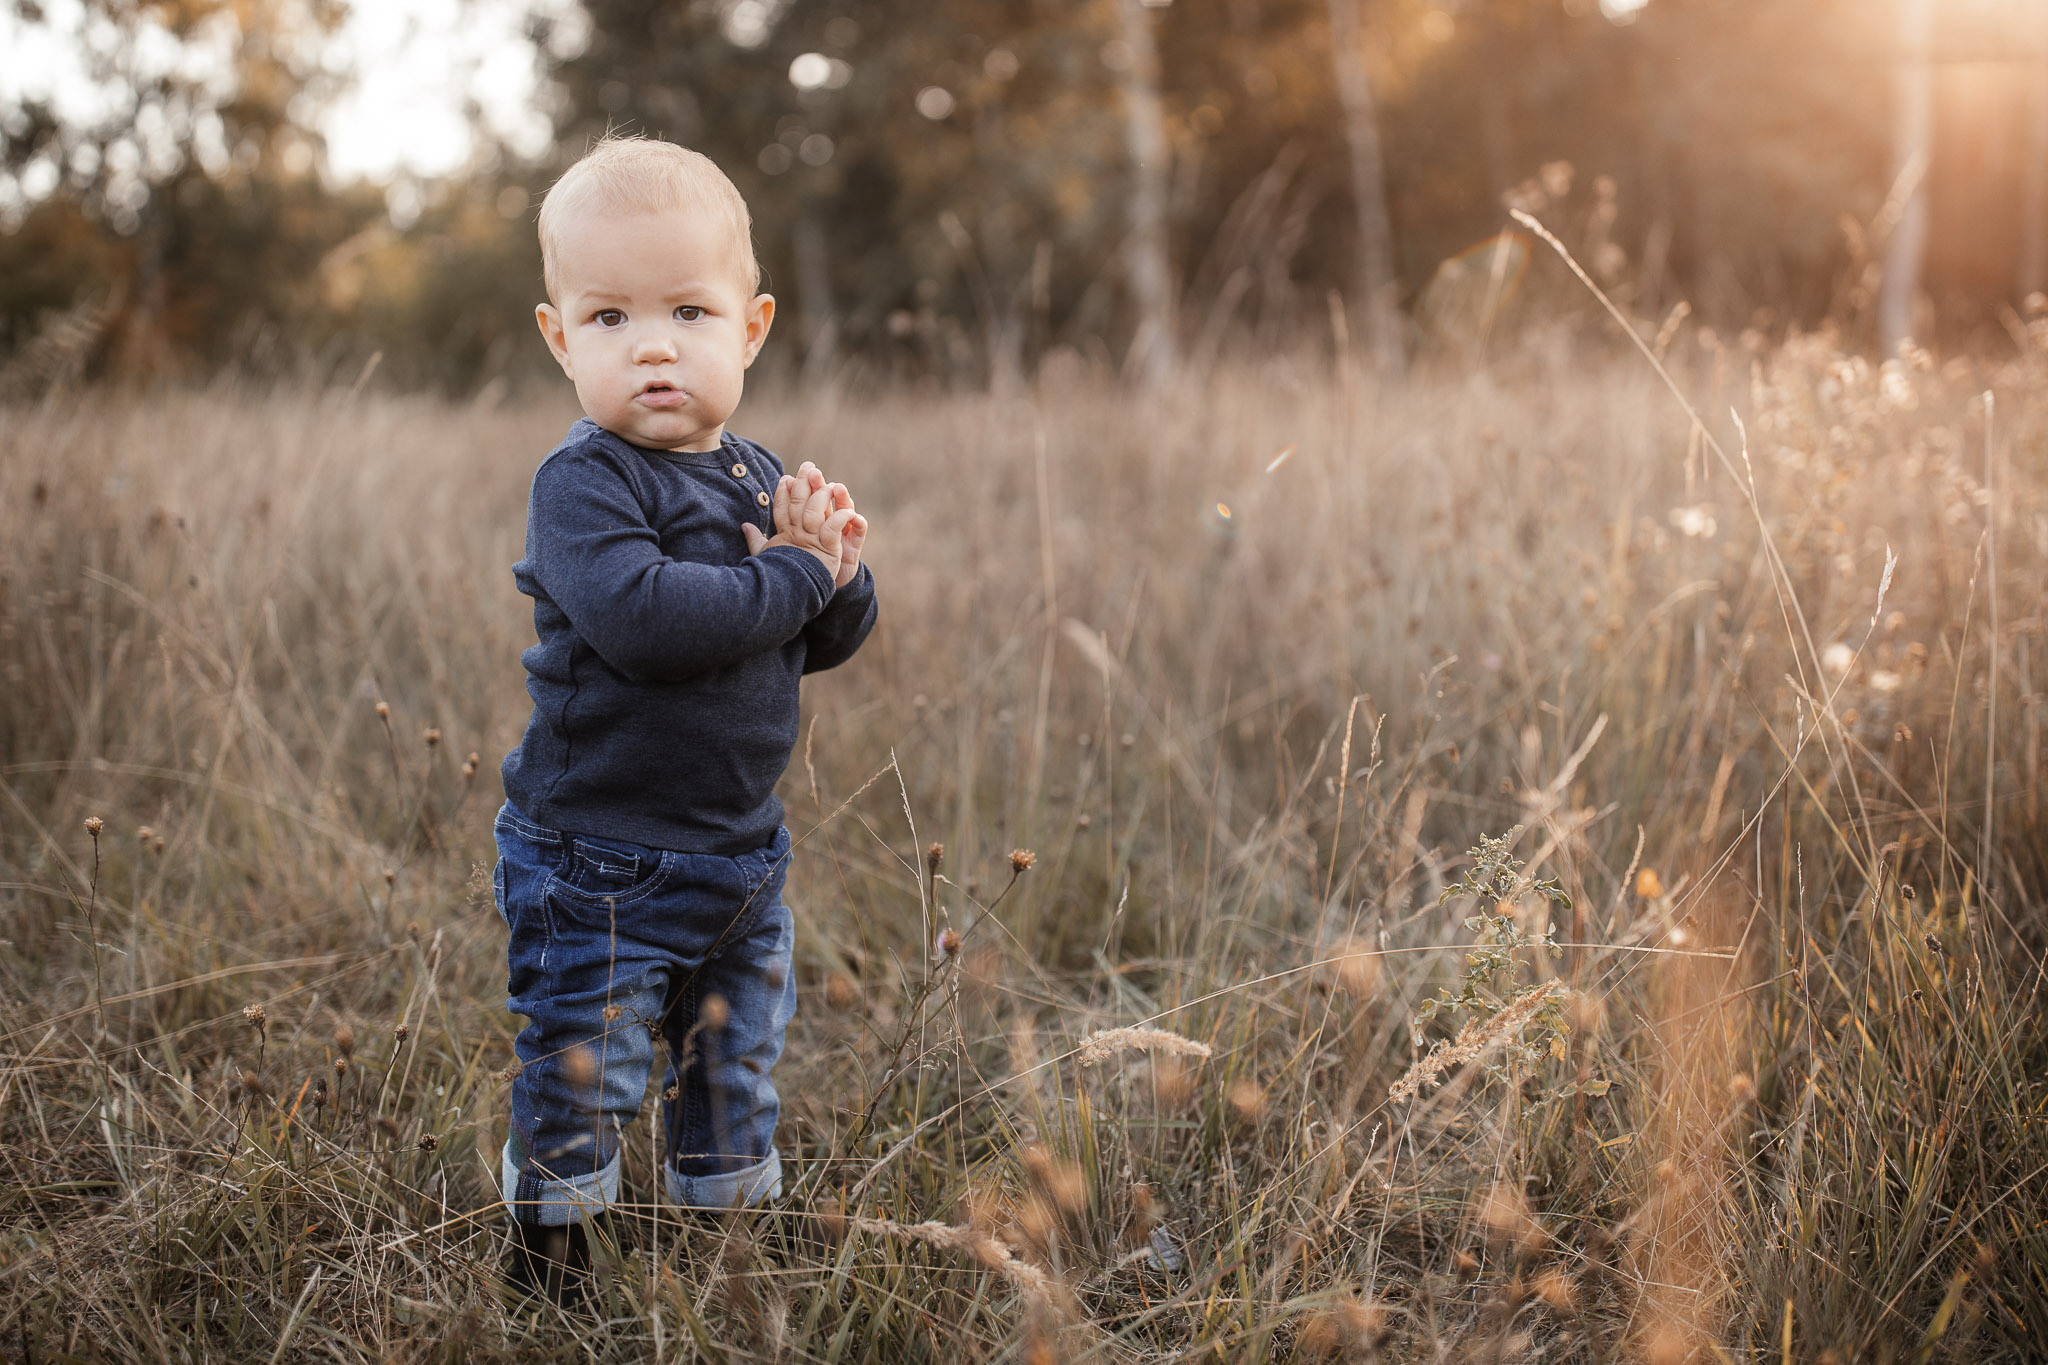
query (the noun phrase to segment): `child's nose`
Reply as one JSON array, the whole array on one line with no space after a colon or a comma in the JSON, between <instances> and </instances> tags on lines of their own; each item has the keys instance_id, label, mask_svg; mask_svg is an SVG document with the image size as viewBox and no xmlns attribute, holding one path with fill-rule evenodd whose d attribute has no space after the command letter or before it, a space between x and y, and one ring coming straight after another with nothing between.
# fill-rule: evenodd
<instances>
[{"instance_id":1,"label":"child's nose","mask_svg":"<svg viewBox=\"0 0 2048 1365\"><path fill-rule=\"evenodd\" d=\"M658 362L676 359L677 353L673 338L661 329L643 331L635 338L633 353L635 360L645 362Z\"/></svg>"}]
</instances>

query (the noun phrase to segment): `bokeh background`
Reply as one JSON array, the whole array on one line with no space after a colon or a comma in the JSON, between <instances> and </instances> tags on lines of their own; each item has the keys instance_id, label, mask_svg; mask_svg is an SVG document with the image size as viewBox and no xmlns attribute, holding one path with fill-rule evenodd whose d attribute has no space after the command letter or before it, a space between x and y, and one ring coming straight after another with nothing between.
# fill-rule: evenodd
<instances>
[{"instance_id":1,"label":"bokeh background","mask_svg":"<svg viewBox=\"0 0 2048 1365\"><path fill-rule=\"evenodd\" d=\"M1723 335L1836 325L1852 345L1886 350L1904 333L1950 345L2000 346L2048 274L2048 7L2031 0L940 0L912 5L834 0L353 0L9 0L0 18L0 349L17 384L66 375L205 375L225 366L341 372L381 353L387 381L458 388L529 376L545 358L528 333L539 288L533 210L550 179L603 129L633 130L698 146L731 172L754 209L759 250L787 321L768 363L814 375L838 367L953 383L1003 383L1067 352L1089 366L1154 372L1235 346L1354 344L1424 354L1473 310L1431 294L1443 266L1503 229L1510 203L1552 220L1633 312L1654 322L1680 301Z\"/></svg>"}]
</instances>

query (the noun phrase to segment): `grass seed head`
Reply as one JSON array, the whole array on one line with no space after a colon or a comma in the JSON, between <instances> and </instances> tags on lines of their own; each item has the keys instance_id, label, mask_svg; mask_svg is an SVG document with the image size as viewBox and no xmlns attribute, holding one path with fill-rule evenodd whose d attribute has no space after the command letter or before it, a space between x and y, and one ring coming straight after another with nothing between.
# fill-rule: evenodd
<instances>
[{"instance_id":1,"label":"grass seed head","mask_svg":"<svg viewBox=\"0 0 2048 1365\"><path fill-rule=\"evenodd\" d=\"M1348 936L1339 946L1336 971L1338 984L1349 994L1361 999L1371 996L1379 988L1384 974L1382 958L1366 938Z\"/></svg>"},{"instance_id":2,"label":"grass seed head","mask_svg":"<svg viewBox=\"0 0 2048 1365\"><path fill-rule=\"evenodd\" d=\"M1690 1334L1677 1322L1661 1321L1650 1324L1641 1341L1640 1358L1648 1365L1688 1365L1695 1357Z\"/></svg>"},{"instance_id":3,"label":"grass seed head","mask_svg":"<svg viewBox=\"0 0 2048 1365\"><path fill-rule=\"evenodd\" d=\"M1140 1026L1100 1030L1084 1039L1076 1052L1076 1059L1080 1066L1092 1066L1129 1051L1138 1050L1207 1058L1212 1050L1205 1044L1170 1031Z\"/></svg>"},{"instance_id":4,"label":"grass seed head","mask_svg":"<svg viewBox=\"0 0 2048 1365\"><path fill-rule=\"evenodd\" d=\"M834 972L827 980L825 988L826 1001L831 1008L841 1010L851 1008L859 1000L859 988L853 977L846 972Z\"/></svg>"},{"instance_id":5,"label":"grass seed head","mask_svg":"<svg viewBox=\"0 0 2048 1365\"><path fill-rule=\"evenodd\" d=\"M1125 1236L1126 1244L1136 1247L1145 1245L1160 1222L1160 1204L1150 1187L1142 1182L1133 1186L1131 1192L1131 1217Z\"/></svg>"},{"instance_id":6,"label":"grass seed head","mask_svg":"<svg viewBox=\"0 0 2048 1365\"><path fill-rule=\"evenodd\" d=\"M700 1005L698 1017L700 1026L709 1031L722 1031L730 1021L730 1006L722 995L712 993L705 996Z\"/></svg>"},{"instance_id":7,"label":"grass seed head","mask_svg":"<svg viewBox=\"0 0 2048 1365\"><path fill-rule=\"evenodd\" d=\"M1392 1335L1388 1314L1382 1306L1347 1294L1307 1317L1297 1341L1301 1354L1310 1360L1370 1360L1376 1356Z\"/></svg>"},{"instance_id":8,"label":"grass seed head","mask_svg":"<svg viewBox=\"0 0 2048 1365\"><path fill-rule=\"evenodd\" d=\"M1019 848L1012 851L1010 855L1010 864L1013 870L1013 874L1020 875L1031 868L1036 860L1036 854L1031 850Z\"/></svg>"},{"instance_id":9,"label":"grass seed head","mask_svg":"<svg viewBox=\"0 0 2048 1365\"><path fill-rule=\"evenodd\" d=\"M935 876L939 869L943 859L945 850L943 844L939 842L933 842L928 846L925 856L927 870L929 874Z\"/></svg>"},{"instance_id":10,"label":"grass seed head","mask_svg":"<svg viewBox=\"0 0 2048 1365\"><path fill-rule=\"evenodd\" d=\"M1245 1077L1232 1084L1225 1098L1233 1115L1241 1124L1256 1125L1263 1113L1266 1098L1264 1090L1253 1078Z\"/></svg>"},{"instance_id":11,"label":"grass seed head","mask_svg":"<svg viewBox=\"0 0 2048 1365\"><path fill-rule=\"evenodd\" d=\"M88 833L96 840L104 827L104 821L99 816L90 816L85 819L84 826Z\"/></svg>"},{"instance_id":12,"label":"grass seed head","mask_svg":"<svg viewBox=\"0 0 2048 1365\"><path fill-rule=\"evenodd\" d=\"M1539 1249L1545 1237L1541 1227L1532 1214L1527 1196L1518 1180L1503 1179L1490 1186L1479 1198L1476 1211L1478 1220L1493 1245L1526 1256Z\"/></svg>"},{"instance_id":13,"label":"grass seed head","mask_svg":"<svg viewBox=\"0 0 2048 1365\"><path fill-rule=\"evenodd\" d=\"M260 1033L265 1031L267 1024L267 1019L265 1007L261 1002L252 1002L243 1008L242 1016L246 1024L254 1028Z\"/></svg>"},{"instance_id":14,"label":"grass seed head","mask_svg":"<svg viewBox=\"0 0 2048 1365\"><path fill-rule=\"evenodd\" d=\"M1051 1203L1035 1194L1027 1198L1016 1213L1015 1227L1029 1249L1041 1255L1046 1251L1057 1223L1057 1215Z\"/></svg>"},{"instance_id":15,"label":"grass seed head","mask_svg":"<svg viewBox=\"0 0 2048 1365\"><path fill-rule=\"evenodd\" d=\"M1077 1163L1056 1157L1042 1146L1034 1144L1023 1151L1023 1164L1033 1187L1049 1199L1056 1208L1067 1213L1078 1213L1087 1206L1087 1190L1083 1175Z\"/></svg>"},{"instance_id":16,"label":"grass seed head","mask_svg":"<svg viewBox=\"0 0 2048 1365\"><path fill-rule=\"evenodd\" d=\"M332 1040L334 1048L345 1057L352 1056L356 1046L356 1038L352 1026L346 1022L341 1022L333 1031Z\"/></svg>"},{"instance_id":17,"label":"grass seed head","mask_svg":"<svg viewBox=\"0 0 2048 1365\"><path fill-rule=\"evenodd\" d=\"M1193 1091L1192 1069L1175 1056L1154 1053L1150 1063L1154 1093L1160 1107L1176 1108L1187 1102Z\"/></svg>"},{"instance_id":18,"label":"grass seed head","mask_svg":"<svg viewBox=\"0 0 2048 1365\"><path fill-rule=\"evenodd\" d=\"M1577 1286L1572 1277L1552 1266L1539 1274L1532 1285L1535 1295L1553 1310L1561 1313L1574 1311L1577 1303Z\"/></svg>"}]
</instances>

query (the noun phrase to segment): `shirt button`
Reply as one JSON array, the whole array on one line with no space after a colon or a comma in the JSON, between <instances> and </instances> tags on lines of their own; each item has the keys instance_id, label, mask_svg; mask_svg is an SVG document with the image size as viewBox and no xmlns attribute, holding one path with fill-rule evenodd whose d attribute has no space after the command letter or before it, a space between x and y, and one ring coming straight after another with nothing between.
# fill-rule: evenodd
<instances>
[{"instance_id":1,"label":"shirt button","mask_svg":"<svg viewBox=\"0 0 2048 1365\"><path fill-rule=\"evenodd\" d=\"M742 463L736 463L731 466L730 472L732 476L738 479L743 479L747 477L747 467Z\"/></svg>"},{"instance_id":2,"label":"shirt button","mask_svg":"<svg viewBox=\"0 0 2048 1365\"><path fill-rule=\"evenodd\" d=\"M769 493L765 491L761 491L756 494L756 503L764 508L769 506L771 502L771 497Z\"/></svg>"}]
</instances>

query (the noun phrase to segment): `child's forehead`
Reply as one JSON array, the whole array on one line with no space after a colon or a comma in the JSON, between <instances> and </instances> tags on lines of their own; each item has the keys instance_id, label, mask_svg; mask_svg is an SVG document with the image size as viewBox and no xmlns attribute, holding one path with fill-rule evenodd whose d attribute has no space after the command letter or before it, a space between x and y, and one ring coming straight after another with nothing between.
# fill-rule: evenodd
<instances>
[{"instance_id":1,"label":"child's forehead","mask_svg":"<svg viewBox=\"0 0 2048 1365\"><path fill-rule=\"evenodd\" d=\"M629 236L644 236L703 239L721 234L720 215L707 206L680 200L669 202L613 202L590 200L570 206L557 227L558 234L567 241L587 241Z\"/></svg>"},{"instance_id":2,"label":"child's forehead","mask_svg":"<svg viewBox=\"0 0 2048 1365\"><path fill-rule=\"evenodd\" d=\"M635 205L579 204L563 217L555 232L554 253L563 260L573 260L579 267L626 266L636 263L617 254L619 248L630 247L642 252L653 251L666 260L713 257L717 266L733 265L744 270L746 244L735 226L723 220L725 216L706 206L679 202L666 205ZM656 265L652 259L639 264Z\"/></svg>"}]
</instances>

